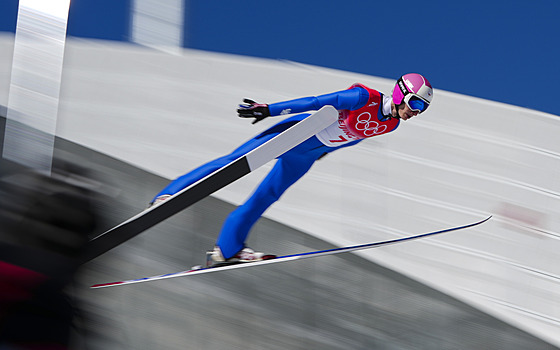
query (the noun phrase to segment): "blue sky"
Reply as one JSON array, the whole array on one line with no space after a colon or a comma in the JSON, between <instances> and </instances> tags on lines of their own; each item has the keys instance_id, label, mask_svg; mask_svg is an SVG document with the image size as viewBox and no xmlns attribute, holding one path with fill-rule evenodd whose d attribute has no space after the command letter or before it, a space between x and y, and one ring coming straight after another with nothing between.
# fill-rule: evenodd
<instances>
[{"instance_id":1,"label":"blue sky","mask_svg":"<svg viewBox=\"0 0 560 350\"><path fill-rule=\"evenodd\" d=\"M560 103L555 97L556 79L560 78L560 24L559 20L560 4L559 0L511 1L412 1L404 0L396 1L350 0L340 1L306 0L261 1L257 0L233 1L191 1L192 10L208 14L213 7L212 15L192 18L190 25L192 35L188 40L189 45L196 48L275 58L282 58L390 78L409 72L424 73L436 88L521 106L560 115Z\"/></svg>"},{"instance_id":2,"label":"blue sky","mask_svg":"<svg viewBox=\"0 0 560 350\"><path fill-rule=\"evenodd\" d=\"M198 49L295 61L395 79L403 73L416 72L424 74L436 88L511 104L560 115L560 105L555 97L556 81L560 76L559 58L560 48L559 0L511 1L488 0L456 1L391 1L357 0L334 1L316 0L287 0L277 1L255 0L185 0L185 46ZM130 0L72 0L68 30L69 35L128 41L130 24L129 10ZM14 29L18 0L2 0L0 7L0 30L9 31Z\"/></svg>"}]
</instances>

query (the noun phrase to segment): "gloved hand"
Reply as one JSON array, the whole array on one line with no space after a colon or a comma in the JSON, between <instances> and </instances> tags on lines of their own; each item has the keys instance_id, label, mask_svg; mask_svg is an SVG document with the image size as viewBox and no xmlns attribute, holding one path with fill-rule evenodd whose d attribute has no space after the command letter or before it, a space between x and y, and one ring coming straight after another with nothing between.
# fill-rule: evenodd
<instances>
[{"instance_id":1,"label":"gloved hand","mask_svg":"<svg viewBox=\"0 0 560 350\"><path fill-rule=\"evenodd\" d=\"M267 104L260 104L250 99L247 98L242 101L247 104L240 104L237 110L239 117L244 118L255 118L255 120L251 123L254 124L270 116L269 108Z\"/></svg>"}]
</instances>

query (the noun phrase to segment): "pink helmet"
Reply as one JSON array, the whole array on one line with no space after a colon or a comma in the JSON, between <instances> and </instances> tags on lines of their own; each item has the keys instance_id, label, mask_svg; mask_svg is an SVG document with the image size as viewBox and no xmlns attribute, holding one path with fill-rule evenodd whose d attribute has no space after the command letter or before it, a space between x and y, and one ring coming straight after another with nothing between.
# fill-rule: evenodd
<instances>
[{"instance_id":1,"label":"pink helmet","mask_svg":"<svg viewBox=\"0 0 560 350\"><path fill-rule=\"evenodd\" d=\"M433 96L433 90L431 85L427 79L421 75L416 73L410 73L405 75L404 75L398 79L393 90L393 101L396 105L400 105L404 101L410 106L409 102L412 97L417 98L425 102L423 109L413 108L410 109L423 111L428 107L432 100Z\"/></svg>"}]
</instances>

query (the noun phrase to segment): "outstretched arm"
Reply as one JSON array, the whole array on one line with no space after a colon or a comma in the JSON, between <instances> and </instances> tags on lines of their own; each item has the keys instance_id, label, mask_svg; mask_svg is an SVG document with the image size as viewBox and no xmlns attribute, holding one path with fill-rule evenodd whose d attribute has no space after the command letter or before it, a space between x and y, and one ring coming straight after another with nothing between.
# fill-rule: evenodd
<instances>
[{"instance_id":1,"label":"outstretched arm","mask_svg":"<svg viewBox=\"0 0 560 350\"><path fill-rule=\"evenodd\" d=\"M270 104L269 109L272 116L277 115L299 113L319 109L326 105L332 105L336 110L349 109L356 109L364 105L367 101L369 96L367 91L360 87L354 87L354 88L317 96L307 97L281 102Z\"/></svg>"},{"instance_id":2,"label":"outstretched arm","mask_svg":"<svg viewBox=\"0 0 560 350\"><path fill-rule=\"evenodd\" d=\"M367 91L361 87L354 87L354 88L317 96L306 97L302 98L270 104L260 104L248 99L244 99L245 105L239 105L238 113L241 118L255 118L253 124L269 116L275 116L287 114L300 113L312 110L318 110L326 105L332 105L336 110L348 109L353 110L362 107L368 101L369 95Z\"/></svg>"}]
</instances>

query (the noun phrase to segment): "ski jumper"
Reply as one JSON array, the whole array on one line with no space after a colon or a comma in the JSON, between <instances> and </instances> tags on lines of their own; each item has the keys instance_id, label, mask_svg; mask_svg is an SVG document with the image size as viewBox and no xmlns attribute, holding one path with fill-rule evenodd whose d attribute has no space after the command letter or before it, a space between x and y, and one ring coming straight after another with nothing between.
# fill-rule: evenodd
<instances>
[{"instance_id":1,"label":"ski jumper","mask_svg":"<svg viewBox=\"0 0 560 350\"><path fill-rule=\"evenodd\" d=\"M339 111L338 121L277 158L276 164L245 203L241 205L228 216L222 228L216 244L220 248L225 259L232 257L243 248L251 228L262 215L287 189L304 175L318 158L335 150L357 144L366 138L391 132L397 128L400 120L383 114L382 104L390 103L390 98L384 96L379 92L360 84L354 84L349 89L323 95L303 98L270 104L269 108L271 116L290 114L296 114L274 125L243 144L229 154L209 162L174 180L156 196L176 193L254 149L310 115L309 113L297 114L308 111L317 110L326 105L331 105Z\"/></svg>"}]
</instances>

